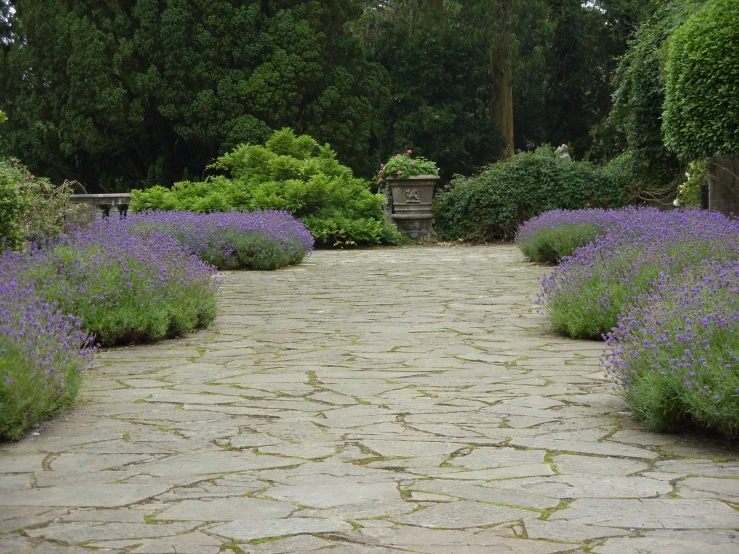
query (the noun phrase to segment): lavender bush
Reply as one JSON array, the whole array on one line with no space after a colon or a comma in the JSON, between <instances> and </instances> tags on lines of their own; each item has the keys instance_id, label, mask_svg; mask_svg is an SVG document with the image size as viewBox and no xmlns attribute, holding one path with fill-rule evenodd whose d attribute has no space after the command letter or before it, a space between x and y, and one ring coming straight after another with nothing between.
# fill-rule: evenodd
<instances>
[{"instance_id":1,"label":"lavender bush","mask_svg":"<svg viewBox=\"0 0 739 554\"><path fill-rule=\"evenodd\" d=\"M216 213L204 214L172 211L133 214L125 220L125 225L138 234L146 236L152 233L163 233L174 238L185 246L189 253L221 269L249 268L259 270L270 270L300 262L314 247L314 239L303 223L295 219L288 211L268 211Z\"/></svg>"},{"instance_id":2,"label":"lavender bush","mask_svg":"<svg viewBox=\"0 0 739 554\"><path fill-rule=\"evenodd\" d=\"M714 429L728 436L737 435L739 427L739 262L734 261L724 263L714 262L699 268L691 268L681 273L663 274L658 278L650 292L634 298L619 318L618 325L607 337L608 350L605 356L606 368L637 416L651 429L658 431L670 431L682 424L689 423Z\"/></svg>"},{"instance_id":3,"label":"lavender bush","mask_svg":"<svg viewBox=\"0 0 739 554\"><path fill-rule=\"evenodd\" d=\"M519 228L515 238L515 243L529 259L537 262L558 264L563 257L572 255L576 249L592 242L598 237L610 231L626 220L637 215L638 209L631 207L620 209L551 210L529 220Z\"/></svg>"},{"instance_id":4,"label":"lavender bush","mask_svg":"<svg viewBox=\"0 0 739 554\"><path fill-rule=\"evenodd\" d=\"M92 334L102 346L154 340L181 335L209 324L215 317L217 284L214 268L188 253L178 241L166 234L151 232L145 237L130 231L128 226L110 218L102 221L89 230L73 233L53 247L34 255L24 273L46 300L58 303L60 309L81 319L84 329Z\"/></svg>"},{"instance_id":5,"label":"lavender bush","mask_svg":"<svg viewBox=\"0 0 739 554\"><path fill-rule=\"evenodd\" d=\"M553 329L575 338L599 338L616 326L618 317L625 305L635 298L648 292L660 274L677 275L685 269L698 266L703 262L739 260L739 223L720 214L693 210L664 212L654 209L642 209L635 212L608 233L599 237L592 243L580 248L562 262L543 283L543 291L538 302L545 303Z\"/></svg>"},{"instance_id":6,"label":"lavender bush","mask_svg":"<svg viewBox=\"0 0 739 554\"><path fill-rule=\"evenodd\" d=\"M91 337L81 329L81 320L60 310L58 305L43 298L33 284L19 280L30 261L31 255L6 252L0 259L0 440L19 438L26 428L64 409L74 400L79 388L82 370L92 358Z\"/></svg>"}]
</instances>

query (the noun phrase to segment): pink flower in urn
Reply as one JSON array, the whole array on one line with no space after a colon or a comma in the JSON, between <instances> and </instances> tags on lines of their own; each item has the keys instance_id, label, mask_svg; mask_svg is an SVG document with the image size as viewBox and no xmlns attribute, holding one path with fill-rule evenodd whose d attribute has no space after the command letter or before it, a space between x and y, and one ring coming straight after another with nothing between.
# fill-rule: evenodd
<instances>
[{"instance_id":1,"label":"pink flower in urn","mask_svg":"<svg viewBox=\"0 0 739 554\"><path fill-rule=\"evenodd\" d=\"M403 156L399 153L395 155L397 156L395 157L399 157Z\"/></svg>"},{"instance_id":2,"label":"pink flower in urn","mask_svg":"<svg viewBox=\"0 0 739 554\"><path fill-rule=\"evenodd\" d=\"M379 180L381 183L384 179L383 178L379 178Z\"/></svg>"},{"instance_id":3,"label":"pink flower in urn","mask_svg":"<svg viewBox=\"0 0 739 554\"><path fill-rule=\"evenodd\" d=\"M415 165L415 161L411 161L410 164L411 165Z\"/></svg>"},{"instance_id":4,"label":"pink flower in urn","mask_svg":"<svg viewBox=\"0 0 739 554\"><path fill-rule=\"evenodd\" d=\"M398 175L401 175L402 173L401 169L400 171L399 169L397 172Z\"/></svg>"},{"instance_id":5,"label":"pink flower in urn","mask_svg":"<svg viewBox=\"0 0 739 554\"><path fill-rule=\"evenodd\" d=\"M412 154L412 150L408 149L410 150L407 150L408 155L409 154Z\"/></svg>"}]
</instances>

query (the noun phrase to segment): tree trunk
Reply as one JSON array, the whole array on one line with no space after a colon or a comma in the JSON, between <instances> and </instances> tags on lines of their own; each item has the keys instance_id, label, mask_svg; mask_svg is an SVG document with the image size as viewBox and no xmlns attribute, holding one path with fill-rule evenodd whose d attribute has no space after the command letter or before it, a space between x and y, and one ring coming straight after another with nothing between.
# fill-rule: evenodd
<instances>
[{"instance_id":1,"label":"tree trunk","mask_svg":"<svg viewBox=\"0 0 739 554\"><path fill-rule=\"evenodd\" d=\"M491 116L499 125L507 145L506 156L511 157L514 152L513 103L512 94L512 62L510 49L511 45L511 32L509 27L512 14L512 0L499 0L503 17L503 31L497 49L496 55L492 57L492 72L494 80L495 92Z\"/></svg>"},{"instance_id":2,"label":"tree trunk","mask_svg":"<svg viewBox=\"0 0 739 554\"><path fill-rule=\"evenodd\" d=\"M444 6L444 0L421 0L421 11L431 16L436 25L438 25L443 31L445 27Z\"/></svg>"}]
</instances>

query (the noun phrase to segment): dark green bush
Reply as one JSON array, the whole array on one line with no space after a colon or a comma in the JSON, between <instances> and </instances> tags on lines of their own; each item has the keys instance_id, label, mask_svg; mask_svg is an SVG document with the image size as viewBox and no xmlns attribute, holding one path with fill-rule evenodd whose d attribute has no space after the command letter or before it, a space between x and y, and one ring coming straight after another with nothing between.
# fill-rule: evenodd
<instances>
[{"instance_id":1,"label":"dark green bush","mask_svg":"<svg viewBox=\"0 0 739 554\"><path fill-rule=\"evenodd\" d=\"M221 175L207 178L204 182L184 181L176 184L169 190L159 186L146 190L133 191L131 209L135 211L154 210L179 210L195 212L277 210L286 210L303 221L314 236L318 245L330 246L395 243L400 239L396 230L386 222L382 208L383 196L372 194L366 181L354 177L351 170L338 162L332 149L327 145L321 146L308 135L296 136L289 128L275 133L265 146L242 145L230 153L219 158L212 167L230 173L230 178Z\"/></svg>"},{"instance_id":2,"label":"dark green bush","mask_svg":"<svg viewBox=\"0 0 739 554\"><path fill-rule=\"evenodd\" d=\"M666 145L685 159L706 159L718 154L739 154L739 3L735 0L711 0L684 23L674 34L670 40L666 67L666 86L663 127Z\"/></svg>"},{"instance_id":3,"label":"dark green bush","mask_svg":"<svg viewBox=\"0 0 739 554\"><path fill-rule=\"evenodd\" d=\"M492 165L475 177L456 179L449 188L437 197L434 207L437 231L443 240L465 240L481 242L497 239L512 238L521 223L546 211L557 209L579 209L593 207L609 208L622 206L624 199L618 179L585 163L568 161L556 155L550 147L541 147L531 153L518 153L512 160Z\"/></svg>"}]
</instances>

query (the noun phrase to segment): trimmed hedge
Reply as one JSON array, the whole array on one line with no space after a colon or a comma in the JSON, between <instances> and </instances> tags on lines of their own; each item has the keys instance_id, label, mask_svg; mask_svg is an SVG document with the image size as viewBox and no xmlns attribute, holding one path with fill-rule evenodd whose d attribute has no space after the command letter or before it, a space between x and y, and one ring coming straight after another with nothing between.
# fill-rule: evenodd
<instances>
[{"instance_id":1,"label":"trimmed hedge","mask_svg":"<svg viewBox=\"0 0 739 554\"><path fill-rule=\"evenodd\" d=\"M530 218L555 209L609 208L622 206L625 200L617 178L586 163L568 161L555 154L551 147L540 147L535 152L518 154L510 160L492 165L475 177L456 179L436 200L434 208L436 229L442 239L482 242L497 239L507 239L514 236L519 225Z\"/></svg>"},{"instance_id":2,"label":"trimmed hedge","mask_svg":"<svg viewBox=\"0 0 739 554\"><path fill-rule=\"evenodd\" d=\"M670 40L666 66L666 93L663 118L663 127L666 145L684 159L705 159L713 156L739 153L739 3L735 0L712 0L689 18L674 34Z\"/></svg>"}]
</instances>

